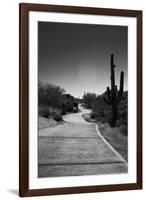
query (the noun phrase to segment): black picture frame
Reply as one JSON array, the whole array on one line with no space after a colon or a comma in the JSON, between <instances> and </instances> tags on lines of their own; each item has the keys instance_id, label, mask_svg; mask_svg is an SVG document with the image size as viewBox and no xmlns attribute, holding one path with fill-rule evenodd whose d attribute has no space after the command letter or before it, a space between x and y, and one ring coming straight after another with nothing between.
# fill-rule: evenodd
<instances>
[{"instance_id":1,"label":"black picture frame","mask_svg":"<svg viewBox=\"0 0 146 200\"><path fill-rule=\"evenodd\" d=\"M19 81L19 113L20 118L19 125L19 162L19 170L20 168L19 177L19 195L22 197L34 196L53 195L83 193L99 192L123 190L129 190L142 189L142 11L136 10L127 10L113 9L101 8L79 7L68 6L56 5L34 4L24 3L19 4L19 37L19 64L20 68ZM137 39L136 43L137 47L137 109L137 148L137 165L136 163L137 171L137 183L120 184L108 185L87 186L83 186L73 187L38 189L29 189L29 130L29 68L29 55L28 51L29 41L29 22L28 20L30 11L51 12L71 13L101 15L112 16L116 16L135 17L137 21Z\"/></svg>"}]
</instances>

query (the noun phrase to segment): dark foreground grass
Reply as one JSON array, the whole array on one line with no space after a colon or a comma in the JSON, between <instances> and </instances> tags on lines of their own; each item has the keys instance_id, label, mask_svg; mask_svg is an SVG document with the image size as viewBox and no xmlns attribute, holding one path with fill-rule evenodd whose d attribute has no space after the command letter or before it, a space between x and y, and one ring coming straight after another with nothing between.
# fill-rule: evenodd
<instances>
[{"instance_id":1,"label":"dark foreground grass","mask_svg":"<svg viewBox=\"0 0 146 200\"><path fill-rule=\"evenodd\" d=\"M115 128L110 127L108 123L104 123L98 122L97 125L98 123L99 130L100 132L103 136L115 149L121 156L123 156L124 159L128 161L128 139L127 135L124 135L121 131L120 127L113 127Z\"/></svg>"},{"instance_id":2,"label":"dark foreground grass","mask_svg":"<svg viewBox=\"0 0 146 200\"><path fill-rule=\"evenodd\" d=\"M122 129L121 130L121 125L120 127L116 127L112 128L108 123L103 123L99 121L94 121L96 120L91 119L91 115L92 114L88 113L81 116L87 121L90 122L95 123L97 122L99 129L100 132L103 136L112 146L127 162L128 160L128 138L126 133L125 135Z\"/></svg>"}]
</instances>

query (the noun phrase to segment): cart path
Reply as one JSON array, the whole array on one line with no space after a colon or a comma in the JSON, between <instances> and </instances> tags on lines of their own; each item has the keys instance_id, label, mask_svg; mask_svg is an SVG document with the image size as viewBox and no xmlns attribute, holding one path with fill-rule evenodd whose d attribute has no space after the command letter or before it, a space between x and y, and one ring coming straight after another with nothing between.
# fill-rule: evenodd
<instances>
[{"instance_id":1,"label":"cart path","mask_svg":"<svg viewBox=\"0 0 146 200\"><path fill-rule=\"evenodd\" d=\"M91 175L104 174L108 174L127 173L127 164L125 160L119 154L116 150L112 148L109 144L101 135L96 124L87 122L83 119L82 115L91 111L80 106L81 112L78 113L68 114L63 117L66 123L57 126L39 130L39 153L38 160L39 164L38 168L39 172L39 177L70 176Z\"/></svg>"}]
</instances>

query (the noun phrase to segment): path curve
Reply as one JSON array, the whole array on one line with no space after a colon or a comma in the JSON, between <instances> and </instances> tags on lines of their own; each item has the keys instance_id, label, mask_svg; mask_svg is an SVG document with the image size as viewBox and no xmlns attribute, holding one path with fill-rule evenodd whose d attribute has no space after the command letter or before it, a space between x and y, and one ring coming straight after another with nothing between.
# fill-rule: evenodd
<instances>
[{"instance_id":1,"label":"path curve","mask_svg":"<svg viewBox=\"0 0 146 200\"><path fill-rule=\"evenodd\" d=\"M80 106L80 112L78 113L68 114L64 116L65 124L57 126L39 130L39 167L38 165L39 173L39 177L69 176L91 175L104 174L109 174L126 173L128 169L127 168L127 164L123 158L107 143L101 135L98 129L96 131L96 124L88 122L83 119L82 115L90 112L91 111Z\"/></svg>"}]
</instances>

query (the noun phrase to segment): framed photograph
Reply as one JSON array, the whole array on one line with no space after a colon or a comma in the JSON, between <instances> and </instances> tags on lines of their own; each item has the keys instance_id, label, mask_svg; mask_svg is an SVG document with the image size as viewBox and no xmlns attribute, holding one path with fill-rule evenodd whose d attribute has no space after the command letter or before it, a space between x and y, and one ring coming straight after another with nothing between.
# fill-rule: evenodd
<instances>
[{"instance_id":1,"label":"framed photograph","mask_svg":"<svg viewBox=\"0 0 146 200\"><path fill-rule=\"evenodd\" d=\"M97 8L51 5L20 3L20 40L20 147L19 151L20 165L19 193L21 197L43 195L50 195L125 190L142 189L142 11L136 10L128 10Z\"/></svg>"}]
</instances>

